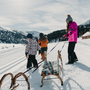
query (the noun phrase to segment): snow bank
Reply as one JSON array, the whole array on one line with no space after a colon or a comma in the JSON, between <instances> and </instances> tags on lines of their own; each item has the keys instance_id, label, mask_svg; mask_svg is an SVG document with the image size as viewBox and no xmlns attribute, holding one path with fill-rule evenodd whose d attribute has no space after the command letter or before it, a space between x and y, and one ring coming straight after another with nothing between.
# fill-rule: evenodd
<instances>
[{"instance_id":1,"label":"snow bank","mask_svg":"<svg viewBox=\"0 0 90 90\"><path fill-rule=\"evenodd\" d=\"M90 34L90 32L86 32L83 36L89 36Z\"/></svg>"},{"instance_id":2,"label":"snow bank","mask_svg":"<svg viewBox=\"0 0 90 90\"><path fill-rule=\"evenodd\" d=\"M21 44L5 44L7 43L3 44L5 43L0 43L0 50L9 48L10 50L10 48L19 47L23 45Z\"/></svg>"}]
</instances>

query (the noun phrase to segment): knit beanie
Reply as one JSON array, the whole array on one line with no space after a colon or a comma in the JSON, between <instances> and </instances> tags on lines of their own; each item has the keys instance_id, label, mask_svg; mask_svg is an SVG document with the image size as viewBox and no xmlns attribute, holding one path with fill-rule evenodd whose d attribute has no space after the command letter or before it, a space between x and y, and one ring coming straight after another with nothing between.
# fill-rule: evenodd
<instances>
[{"instance_id":1,"label":"knit beanie","mask_svg":"<svg viewBox=\"0 0 90 90\"><path fill-rule=\"evenodd\" d=\"M40 32L39 37L43 37L44 35L45 34L41 33Z\"/></svg>"},{"instance_id":2,"label":"knit beanie","mask_svg":"<svg viewBox=\"0 0 90 90\"><path fill-rule=\"evenodd\" d=\"M66 23L68 21L73 21L72 17L68 14L66 19Z\"/></svg>"},{"instance_id":3,"label":"knit beanie","mask_svg":"<svg viewBox=\"0 0 90 90\"><path fill-rule=\"evenodd\" d=\"M33 38L32 34L28 34L27 37L27 38L31 38L32 39Z\"/></svg>"}]
</instances>

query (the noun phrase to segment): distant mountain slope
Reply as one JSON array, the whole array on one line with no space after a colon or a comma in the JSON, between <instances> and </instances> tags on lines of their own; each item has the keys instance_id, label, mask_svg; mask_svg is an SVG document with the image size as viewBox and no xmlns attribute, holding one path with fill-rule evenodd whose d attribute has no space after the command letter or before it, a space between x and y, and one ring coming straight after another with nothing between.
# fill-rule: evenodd
<instances>
[{"instance_id":1,"label":"distant mountain slope","mask_svg":"<svg viewBox=\"0 0 90 90\"><path fill-rule=\"evenodd\" d=\"M0 43L26 43L27 42L26 39L26 35L22 32L20 32L16 30L10 30L0 27Z\"/></svg>"},{"instance_id":2,"label":"distant mountain slope","mask_svg":"<svg viewBox=\"0 0 90 90\"><path fill-rule=\"evenodd\" d=\"M84 23L81 25L86 25L90 24L90 19L88 20Z\"/></svg>"},{"instance_id":3,"label":"distant mountain slope","mask_svg":"<svg viewBox=\"0 0 90 90\"><path fill-rule=\"evenodd\" d=\"M36 38L40 37L39 36L39 32L35 31L30 31L24 32L12 29L9 29L11 28L1 26L0 29L0 43L24 43L22 44L27 43L26 37L28 33L30 33Z\"/></svg>"}]
</instances>

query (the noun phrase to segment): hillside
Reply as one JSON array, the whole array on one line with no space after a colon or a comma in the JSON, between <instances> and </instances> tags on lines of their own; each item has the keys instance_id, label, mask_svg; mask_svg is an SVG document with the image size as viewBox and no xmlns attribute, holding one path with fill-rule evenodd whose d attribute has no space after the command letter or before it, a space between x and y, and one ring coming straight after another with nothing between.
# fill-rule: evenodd
<instances>
[{"instance_id":1,"label":"hillside","mask_svg":"<svg viewBox=\"0 0 90 90\"><path fill-rule=\"evenodd\" d=\"M26 37L28 33L30 33L36 38L40 37L39 36L39 32L35 31L30 31L24 32L16 30L11 29L4 27L0 27L0 43L15 43L16 44L20 43L24 44L27 43Z\"/></svg>"},{"instance_id":2,"label":"hillside","mask_svg":"<svg viewBox=\"0 0 90 90\"><path fill-rule=\"evenodd\" d=\"M23 32L15 30L6 29L2 27L0 27L0 43L17 43L15 44L20 43L26 43L26 36Z\"/></svg>"}]
</instances>

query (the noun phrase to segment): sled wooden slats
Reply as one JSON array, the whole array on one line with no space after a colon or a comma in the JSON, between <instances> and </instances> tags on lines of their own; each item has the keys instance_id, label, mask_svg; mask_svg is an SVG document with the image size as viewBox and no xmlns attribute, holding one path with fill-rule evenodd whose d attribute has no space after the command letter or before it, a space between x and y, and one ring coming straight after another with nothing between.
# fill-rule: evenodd
<instances>
[{"instance_id":1,"label":"sled wooden slats","mask_svg":"<svg viewBox=\"0 0 90 90\"><path fill-rule=\"evenodd\" d=\"M49 64L46 64L46 66L43 66L43 68L45 68L45 69L42 70L41 75L42 76L42 79L41 79L41 87L43 86L43 81L45 77L51 75L57 76L60 80L61 81L61 84L63 86L63 62L62 62L62 58L61 57L60 51L58 51L58 58L57 58L57 62L55 61L55 65L53 64L54 62L49 62ZM59 71L61 71L61 75L59 75ZM50 66L49 64L52 63L52 64L51 64L52 66ZM59 62L61 62L61 64L59 65ZM54 68L56 68L55 70ZM48 67L46 68L46 67ZM45 70L47 70L45 71ZM47 63L48 63L48 62ZM45 65L45 64L44 65ZM49 66L48 65L49 65ZM53 67L52 66L53 66ZM55 67L54 66L55 66ZM56 67L57 66L57 67ZM51 67L52 67L52 68ZM48 68L48 69L47 68ZM52 69L53 68L53 69ZM51 70L50 70L51 69ZM61 77L60 77L61 76Z\"/></svg>"}]
</instances>

